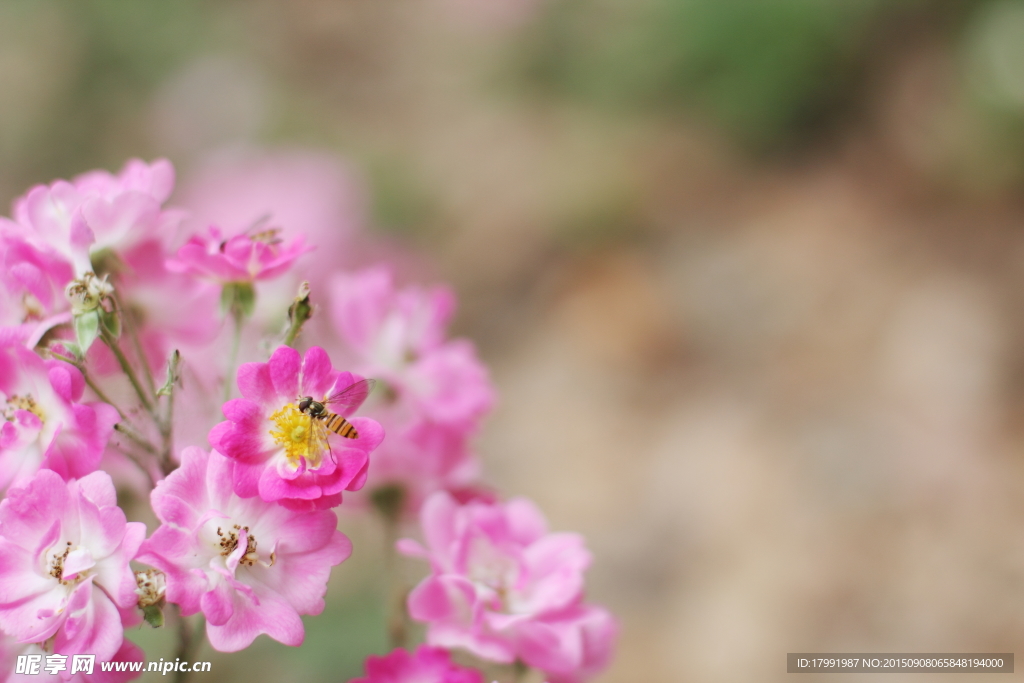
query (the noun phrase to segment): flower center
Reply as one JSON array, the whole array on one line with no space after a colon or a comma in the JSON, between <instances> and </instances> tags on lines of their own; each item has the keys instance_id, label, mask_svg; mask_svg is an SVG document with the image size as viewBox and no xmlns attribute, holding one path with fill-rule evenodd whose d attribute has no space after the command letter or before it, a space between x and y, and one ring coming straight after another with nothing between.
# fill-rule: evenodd
<instances>
[{"instance_id":1,"label":"flower center","mask_svg":"<svg viewBox=\"0 0 1024 683\"><path fill-rule=\"evenodd\" d=\"M488 541L481 539L476 539L473 543L471 548L468 571L468 578L480 588L493 592L499 600L504 611L515 612L515 598L513 591L519 570L517 563L514 559L503 554Z\"/></svg>"},{"instance_id":2,"label":"flower center","mask_svg":"<svg viewBox=\"0 0 1024 683\"><path fill-rule=\"evenodd\" d=\"M14 413L18 410L23 410L31 412L38 417L40 421L45 422L45 416L41 408L32 396L27 394L24 396L13 394L7 398L7 405L3 412L3 418L9 422L14 421L15 417Z\"/></svg>"},{"instance_id":3,"label":"flower center","mask_svg":"<svg viewBox=\"0 0 1024 683\"><path fill-rule=\"evenodd\" d=\"M276 444L283 448L290 464L297 468L301 458L305 458L310 468L316 468L320 466L323 454L327 447L326 438L323 429L317 429L311 416L299 410L295 403L287 403L269 417L274 426L269 432Z\"/></svg>"},{"instance_id":4,"label":"flower center","mask_svg":"<svg viewBox=\"0 0 1024 683\"><path fill-rule=\"evenodd\" d=\"M76 585L86 578L88 574L86 570L94 566L90 553L85 549L80 547L73 549L71 541L67 541L63 549L52 553L50 564L49 575L56 579L64 586Z\"/></svg>"},{"instance_id":5,"label":"flower center","mask_svg":"<svg viewBox=\"0 0 1024 683\"><path fill-rule=\"evenodd\" d=\"M248 526L243 527L235 523L232 528L226 531L221 527L217 527L217 535L219 538L219 546L221 549L221 556L226 557L230 555L237 549L239 541L239 532L243 530L246 532L246 547L245 552L238 563L252 567L258 561L257 548L257 541L251 533Z\"/></svg>"}]
</instances>

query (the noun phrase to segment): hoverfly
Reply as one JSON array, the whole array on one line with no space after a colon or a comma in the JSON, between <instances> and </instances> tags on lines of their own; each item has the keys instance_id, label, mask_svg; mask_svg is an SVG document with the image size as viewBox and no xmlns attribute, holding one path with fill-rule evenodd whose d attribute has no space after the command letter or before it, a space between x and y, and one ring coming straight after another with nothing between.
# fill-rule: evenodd
<instances>
[{"instance_id":1,"label":"hoverfly","mask_svg":"<svg viewBox=\"0 0 1024 683\"><path fill-rule=\"evenodd\" d=\"M373 379L364 379L347 386L321 401L316 401L310 396L300 397L297 407L300 412L310 417L309 441L307 443L307 454L311 459L315 459L313 451L318 450L321 454L324 443L330 451L327 429L345 438L356 439L359 435L356 429L346 418L357 410L370 393L377 381Z\"/></svg>"}]
</instances>

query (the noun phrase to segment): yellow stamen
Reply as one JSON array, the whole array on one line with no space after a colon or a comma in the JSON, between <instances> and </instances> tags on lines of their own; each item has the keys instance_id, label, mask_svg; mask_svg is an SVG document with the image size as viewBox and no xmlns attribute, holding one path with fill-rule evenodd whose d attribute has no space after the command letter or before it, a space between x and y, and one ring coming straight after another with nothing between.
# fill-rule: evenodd
<instances>
[{"instance_id":1,"label":"yellow stamen","mask_svg":"<svg viewBox=\"0 0 1024 683\"><path fill-rule=\"evenodd\" d=\"M36 415L41 421L45 422L45 415L40 407L31 395L20 396L16 394L12 394L7 399L7 404L6 408L3 412L3 417L8 421L14 421L14 411L19 410L23 410L28 411Z\"/></svg>"},{"instance_id":2,"label":"yellow stamen","mask_svg":"<svg viewBox=\"0 0 1024 683\"><path fill-rule=\"evenodd\" d=\"M321 430L313 428L311 416L301 412L295 404L289 403L272 414L270 418L276 428L270 430L270 434L278 445L284 448L286 456L292 465L298 466L301 458L305 458L309 467L314 468L319 467L323 453L327 447ZM308 433L311 428L313 433Z\"/></svg>"}]
</instances>

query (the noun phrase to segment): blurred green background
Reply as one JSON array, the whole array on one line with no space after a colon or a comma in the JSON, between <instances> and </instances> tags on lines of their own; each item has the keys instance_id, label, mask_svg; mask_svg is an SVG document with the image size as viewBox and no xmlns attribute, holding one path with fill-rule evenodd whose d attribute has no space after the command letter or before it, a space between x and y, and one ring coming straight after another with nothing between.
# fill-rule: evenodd
<instances>
[{"instance_id":1,"label":"blurred green background","mask_svg":"<svg viewBox=\"0 0 1024 683\"><path fill-rule=\"evenodd\" d=\"M184 182L218 152L254 148L327 150L349 165L366 196L365 230L417 255L419 274L455 285L461 301L455 332L475 339L503 397L479 444L489 479L507 493L536 498L556 528L582 530L596 555L588 594L622 617L620 657L600 681L644 682L782 680L787 651L1011 651L1024 635L1024 471L1024 230L1024 1L1010 0L248 0L151 2L2 0L0 12L0 205L34 184L100 167L116 171L128 157L170 157ZM325 614L307 619L308 644L297 651L265 641L239 655L213 656L216 680L343 681L360 673L364 654L385 651L379 528L356 515L342 522L356 542L356 556L334 572ZM152 660L170 651L161 633L136 634Z\"/></svg>"}]
</instances>

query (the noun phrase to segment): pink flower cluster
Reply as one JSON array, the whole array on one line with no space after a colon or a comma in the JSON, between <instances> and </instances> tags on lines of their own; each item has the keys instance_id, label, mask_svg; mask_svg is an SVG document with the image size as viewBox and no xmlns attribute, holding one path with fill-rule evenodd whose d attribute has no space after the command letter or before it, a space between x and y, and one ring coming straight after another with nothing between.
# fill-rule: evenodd
<instances>
[{"instance_id":1,"label":"pink flower cluster","mask_svg":"<svg viewBox=\"0 0 1024 683\"><path fill-rule=\"evenodd\" d=\"M378 378L385 386L385 401L377 409L389 436L374 459L371 488L396 487L402 494L405 511L414 514L427 496L435 491L472 492L478 485L479 465L470 443L494 403L494 392L486 371L468 340L447 340L445 330L455 310L455 297L448 288L396 287L391 269L377 267L351 273L338 273L332 278L330 312L339 351L360 373Z\"/></svg>"},{"instance_id":2,"label":"pink flower cluster","mask_svg":"<svg viewBox=\"0 0 1024 683\"><path fill-rule=\"evenodd\" d=\"M408 615L427 623L428 645L367 659L365 683L483 683L481 672L452 663L449 650L459 648L492 663L536 667L554 683L578 683L598 672L609 659L617 627L609 613L583 600L583 572L591 560L579 535L548 533L540 511L519 498L501 504L482 482L473 442L496 394L471 342L447 336L456 301L449 288L397 284L394 265L367 265L359 256L383 250L358 240L351 227L360 220L333 199L353 194L346 174L323 158L292 154L212 167L185 193L193 212L166 206L176 183L171 163L131 161L117 175L101 171L32 188L0 223L0 535L0 680L8 680L16 656L95 654L98 662L141 661L144 654L125 636L126 628L160 624L169 605L172 620L202 613L210 645L224 653L245 649L261 634L295 647L304 642L303 616L321 613L331 570L350 556L353 544L336 528L343 495L366 489L376 509L393 528L419 519L427 545L402 540L400 551L430 560L432 572L409 596ZM152 514L118 506L114 485L151 504ZM73 674L63 669L53 680L127 680L136 674ZM150 535L135 515L160 522ZM334 252L349 258L342 270Z\"/></svg>"},{"instance_id":3,"label":"pink flower cluster","mask_svg":"<svg viewBox=\"0 0 1024 683\"><path fill-rule=\"evenodd\" d=\"M412 591L407 602L412 618L428 623L428 642L433 646L464 648L484 659L506 663L519 661L544 671L552 683L577 683L606 666L616 632L615 621L605 609L583 603L583 574L591 559L579 534L548 532L545 518L531 502L517 498L503 504L475 501L461 504L442 491L429 498L421 512L421 526L428 546L424 547L410 539L399 542L402 552L429 560L433 572Z\"/></svg>"}]
</instances>

